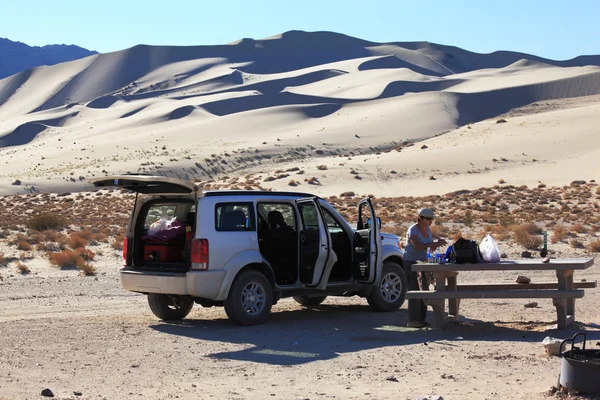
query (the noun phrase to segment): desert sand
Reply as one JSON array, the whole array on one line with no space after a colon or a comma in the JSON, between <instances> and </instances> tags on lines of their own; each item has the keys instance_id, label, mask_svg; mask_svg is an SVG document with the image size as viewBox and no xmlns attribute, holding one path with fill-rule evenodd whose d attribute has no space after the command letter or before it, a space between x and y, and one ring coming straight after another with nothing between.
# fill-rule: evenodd
<instances>
[{"instance_id":1,"label":"desert sand","mask_svg":"<svg viewBox=\"0 0 600 400\"><path fill-rule=\"evenodd\" d=\"M371 195L388 231L402 236L422 205L437 209L436 234L451 239L457 235L478 239L491 231L509 258L520 258L524 248L516 236L531 227L539 241L541 229L550 232L552 257L594 257L595 266L576 275L576 279L598 280L600 229L598 178L600 153L600 55L557 61L514 52L478 54L454 47L423 42L374 43L333 33L293 31L261 40L245 39L222 46L170 47L143 46L22 72L0 81L0 204L5 216L0 222L0 399L37 399L45 387L62 399L197 399L417 399L538 399L562 397L549 393L560 371L560 358L546 356L541 341L547 336L566 338L584 329L592 346L600 347L600 291L590 288L576 306L578 324L568 331L556 331L556 314L550 300L540 300L537 308L524 308L525 300L465 300L461 305L462 320L442 330L406 329L406 304L396 313L373 313L363 299L331 298L315 309L305 309L290 300L279 301L266 325L235 328L221 309L196 306L187 320L177 324L161 322L151 314L144 296L122 291L118 275L122 229L132 205L133 196L113 191L93 191L86 177L133 173L159 174L197 181L206 189L256 188L309 192L328 198L351 220L359 196ZM95 255L89 277L76 267L61 268L51 265L48 254L70 248L66 237L82 231L94 233L84 243ZM50 239L26 227L28 220L44 211L69 220L60 237ZM468 282L513 281L516 275L486 272L462 275ZM530 274L535 281L555 279L550 273ZM537 258L539 246L530 249Z\"/></svg>"}]
</instances>

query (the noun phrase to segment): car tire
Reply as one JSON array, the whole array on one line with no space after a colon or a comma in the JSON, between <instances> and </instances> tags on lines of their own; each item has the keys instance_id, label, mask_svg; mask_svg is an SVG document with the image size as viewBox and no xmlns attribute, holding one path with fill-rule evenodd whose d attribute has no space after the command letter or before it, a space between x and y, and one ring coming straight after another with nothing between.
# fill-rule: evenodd
<instances>
[{"instance_id":1,"label":"car tire","mask_svg":"<svg viewBox=\"0 0 600 400\"><path fill-rule=\"evenodd\" d=\"M293 296L293 299L299 304L303 306L315 306L319 305L325 301L327 297L328 296Z\"/></svg>"},{"instance_id":2,"label":"car tire","mask_svg":"<svg viewBox=\"0 0 600 400\"><path fill-rule=\"evenodd\" d=\"M273 294L272 287L268 279L261 272L253 270L249 270L243 272L237 276L233 283L228 296L224 303L225 310L227 315L232 322L238 325L253 325L263 323L269 316L273 302Z\"/></svg>"},{"instance_id":3,"label":"car tire","mask_svg":"<svg viewBox=\"0 0 600 400\"><path fill-rule=\"evenodd\" d=\"M166 321L171 320L180 320L186 317L190 312L194 304L192 298L185 296L172 295L153 293L148 293L148 301L151 311L159 318Z\"/></svg>"},{"instance_id":4,"label":"car tire","mask_svg":"<svg viewBox=\"0 0 600 400\"><path fill-rule=\"evenodd\" d=\"M368 304L376 311L386 312L398 310L404 302L407 289L407 283L405 273L402 267L396 263L391 261L385 261L383 265L383 273L379 285L373 287L371 292L367 297Z\"/></svg>"}]
</instances>

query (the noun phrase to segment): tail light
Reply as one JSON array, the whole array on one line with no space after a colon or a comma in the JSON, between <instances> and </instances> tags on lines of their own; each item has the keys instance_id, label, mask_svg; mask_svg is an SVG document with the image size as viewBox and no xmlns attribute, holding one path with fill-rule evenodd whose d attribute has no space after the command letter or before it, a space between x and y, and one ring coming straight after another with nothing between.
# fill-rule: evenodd
<instances>
[{"instance_id":1,"label":"tail light","mask_svg":"<svg viewBox=\"0 0 600 400\"><path fill-rule=\"evenodd\" d=\"M128 247L128 239L126 236L123 241L122 253L123 261L123 266L127 266Z\"/></svg>"},{"instance_id":2,"label":"tail light","mask_svg":"<svg viewBox=\"0 0 600 400\"><path fill-rule=\"evenodd\" d=\"M192 269L199 269L203 270L208 269L208 253L209 255L208 239L193 239L191 245L191 255Z\"/></svg>"}]
</instances>

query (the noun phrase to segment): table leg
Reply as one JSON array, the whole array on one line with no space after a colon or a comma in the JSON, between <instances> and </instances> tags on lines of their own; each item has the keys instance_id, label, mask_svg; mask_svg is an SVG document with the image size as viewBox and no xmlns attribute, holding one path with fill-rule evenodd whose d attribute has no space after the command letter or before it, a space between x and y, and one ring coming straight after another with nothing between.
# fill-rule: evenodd
<instances>
[{"instance_id":1,"label":"table leg","mask_svg":"<svg viewBox=\"0 0 600 400\"><path fill-rule=\"evenodd\" d=\"M458 320L459 313L460 299L449 299L449 315L452 315L454 320ZM452 291L457 291L457 276L455 275L453 276L448 276L447 279L448 283L447 286L447 290Z\"/></svg>"},{"instance_id":2,"label":"table leg","mask_svg":"<svg viewBox=\"0 0 600 400\"><path fill-rule=\"evenodd\" d=\"M568 321L566 309L567 309L566 299L562 298L553 298L553 303L556 308L557 314L557 319L558 329L567 329L567 321Z\"/></svg>"},{"instance_id":3,"label":"table leg","mask_svg":"<svg viewBox=\"0 0 600 400\"><path fill-rule=\"evenodd\" d=\"M559 318L564 313L563 322L564 327L561 328L559 319L559 329L566 329L568 325L568 321L575 322L575 301L574 297L569 299L555 299L554 305L557 307L557 315ZM573 270L557 270L556 275L558 279L558 286L559 290L574 290L573 281Z\"/></svg>"}]
</instances>

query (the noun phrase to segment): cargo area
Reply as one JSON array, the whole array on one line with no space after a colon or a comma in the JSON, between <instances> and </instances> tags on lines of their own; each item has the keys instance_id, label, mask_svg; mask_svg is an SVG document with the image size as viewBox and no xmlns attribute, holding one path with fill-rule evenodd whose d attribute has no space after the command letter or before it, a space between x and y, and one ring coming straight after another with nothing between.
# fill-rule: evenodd
<instances>
[{"instance_id":1,"label":"cargo area","mask_svg":"<svg viewBox=\"0 0 600 400\"><path fill-rule=\"evenodd\" d=\"M135 224L133 243L133 256L132 261L135 268L148 270L165 271L187 271L190 266L190 247L195 228L196 215L194 202L182 200L177 202L171 201L152 201L145 204L141 209Z\"/></svg>"}]
</instances>

